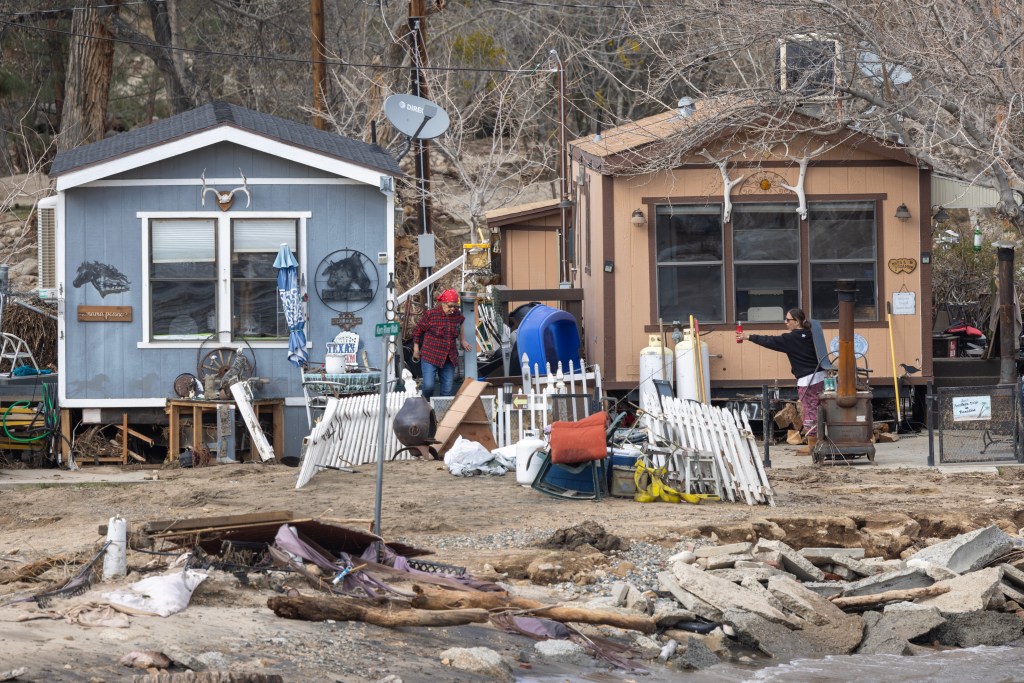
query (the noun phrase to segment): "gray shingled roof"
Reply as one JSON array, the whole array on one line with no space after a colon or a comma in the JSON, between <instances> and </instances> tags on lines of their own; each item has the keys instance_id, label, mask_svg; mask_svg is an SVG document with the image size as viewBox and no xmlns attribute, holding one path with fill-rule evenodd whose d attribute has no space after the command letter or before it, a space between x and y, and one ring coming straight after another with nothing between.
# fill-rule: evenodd
<instances>
[{"instance_id":1,"label":"gray shingled roof","mask_svg":"<svg viewBox=\"0 0 1024 683\"><path fill-rule=\"evenodd\" d=\"M49 176L54 176L150 148L224 125L231 126L289 144L369 168L395 175L402 174L395 159L380 147L275 116L265 114L225 102L214 102L151 124L55 155Z\"/></svg>"}]
</instances>

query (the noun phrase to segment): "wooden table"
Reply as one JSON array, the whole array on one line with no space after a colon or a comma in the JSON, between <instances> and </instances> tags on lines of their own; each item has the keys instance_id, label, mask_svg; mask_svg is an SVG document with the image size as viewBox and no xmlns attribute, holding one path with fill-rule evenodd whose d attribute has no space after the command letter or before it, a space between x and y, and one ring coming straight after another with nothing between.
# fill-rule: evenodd
<instances>
[{"instance_id":1,"label":"wooden table","mask_svg":"<svg viewBox=\"0 0 1024 683\"><path fill-rule=\"evenodd\" d=\"M181 450L180 435L180 422L182 417L191 418L193 426L192 449L196 449L203 444L203 414L216 413L219 406L237 406L233 400L218 400L168 399L166 409L169 418L170 428L168 452L165 462L170 462L177 457ZM252 400L251 404L257 416L268 414L272 417L272 445L276 458L280 459L283 453L284 431L284 398L262 398Z\"/></svg>"}]
</instances>

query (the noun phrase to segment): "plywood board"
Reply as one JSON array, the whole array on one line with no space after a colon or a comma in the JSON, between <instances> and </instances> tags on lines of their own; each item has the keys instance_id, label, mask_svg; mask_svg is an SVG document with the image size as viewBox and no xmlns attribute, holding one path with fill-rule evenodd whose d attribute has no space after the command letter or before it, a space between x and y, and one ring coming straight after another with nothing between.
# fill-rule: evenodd
<instances>
[{"instance_id":1,"label":"plywood board","mask_svg":"<svg viewBox=\"0 0 1024 683\"><path fill-rule=\"evenodd\" d=\"M488 383L472 379L466 379L458 391L450 407L439 424L434 439L440 444L438 450L441 454L448 448L458 435L481 444L489 451L497 448L490 425L480 399L482 392L488 387Z\"/></svg>"}]
</instances>

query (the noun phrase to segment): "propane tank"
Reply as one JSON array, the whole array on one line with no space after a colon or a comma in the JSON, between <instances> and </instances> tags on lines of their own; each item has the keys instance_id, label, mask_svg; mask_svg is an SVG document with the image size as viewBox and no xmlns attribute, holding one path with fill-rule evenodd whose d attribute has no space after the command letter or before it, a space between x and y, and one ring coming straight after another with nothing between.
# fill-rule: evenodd
<instances>
[{"instance_id":1,"label":"propane tank","mask_svg":"<svg viewBox=\"0 0 1024 683\"><path fill-rule=\"evenodd\" d=\"M640 358L639 405L642 410L656 414L661 413L660 400L654 380L669 380L673 377L674 369L674 359L671 351L662 344L660 335L652 334L649 338L648 346L640 350Z\"/></svg>"},{"instance_id":2,"label":"propane tank","mask_svg":"<svg viewBox=\"0 0 1024 683\"><path fill-rule=\"evenodd\" d=\"M703 392L699 391L698 384L698 371L695 351L696 347L691 330L685 330L683 340L675 346L676 371L676 397L681 399L700 400L701 395L710 396L710 373L709 352L707 342L699 341L700 365L703 375L700 379L703 387Z\"/></svg>"}]
</instances>

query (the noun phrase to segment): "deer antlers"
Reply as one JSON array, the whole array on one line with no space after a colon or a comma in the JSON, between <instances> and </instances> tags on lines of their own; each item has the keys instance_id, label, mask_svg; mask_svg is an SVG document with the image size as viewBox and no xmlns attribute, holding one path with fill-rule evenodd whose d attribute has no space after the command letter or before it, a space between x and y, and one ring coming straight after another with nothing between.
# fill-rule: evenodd
<instances>
[{"instance_id":1,"label":"deer antlers","mask_svg":"<svg viewBox=\"0 0 1024 683\"><path fill-rule=\"evenodd\" d=\"M808 164L811 158L816 157L827 149L827 143L822 143L822 145L815 151L801 158L796 158L789 155L788 145L785 146L785 155L789 160L798 164L800 169L796 187L780 183L781 186L795 193L798 198L798 205L797 212L800 216L801 220L806 220L808 211L807 206L806 195L804 187Z\"/></svg>"},{"instance_id":2,"label":"deer antlers","mask_svg":"<svg viewBox=\"0 0 1024 683\"><path fill-rule=\"evenodd\" d=\"M732 205L731 195L731 191L735 185L742 181L745 176L741 175L735 179L730 180L727 164L730 157L720 160L715 159L706 149L702 149L698 154L707 158L710 162L718 167L723 181L723 223L727 223L730 221Z\"/></svg>"},{"instance_id":3,"label":"deer antlers","mask_svg":"<svg viewBox=\"0 0 1024 683\"><path fill-rule=\"evenodd\" d=\"M239 192L244 192L247 198L246 209L251 205L251 195L247 187L247 179L241 169L238 169L242 179L243 185L232 190L223 192L219 191L214 188L206 186L205 167L200 177L202 181L201 204L205 207L205 197L207 192L212 192L219 208L223 211L230 209L233 203L235 194Z\"/></svg>"}]
</instances>

